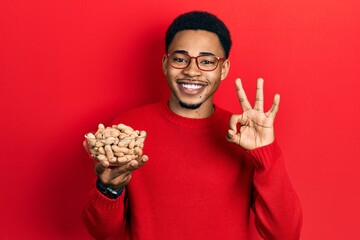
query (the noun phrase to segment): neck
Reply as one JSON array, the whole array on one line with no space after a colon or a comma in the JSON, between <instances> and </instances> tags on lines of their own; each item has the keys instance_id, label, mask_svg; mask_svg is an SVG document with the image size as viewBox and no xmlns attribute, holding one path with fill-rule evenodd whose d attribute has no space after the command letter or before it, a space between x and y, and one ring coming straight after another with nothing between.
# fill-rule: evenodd
<instances>
[{"instance_id":1,"label":"neck","mask_svg":"<svg viewBox=\"0 0 360 240\"><path fill-rule=\"evenodd\" d=\"M187 107L181 106L181 105L177 99L170 99L169 103L169 107L172 112L183 117L190 118L206 118L210 116L214 111L214 107L212 99L209 99L209 100L202 103L201 106L195 109L185 108Z\"/></svg>"}]
</instances>

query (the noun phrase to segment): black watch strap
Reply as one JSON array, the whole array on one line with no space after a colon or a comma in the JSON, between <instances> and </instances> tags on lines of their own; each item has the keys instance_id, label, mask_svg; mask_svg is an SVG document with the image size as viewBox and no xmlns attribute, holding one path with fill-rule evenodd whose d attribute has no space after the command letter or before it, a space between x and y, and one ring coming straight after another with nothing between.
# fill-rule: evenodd
<instances>
[{"instance_id":1,"label":"black watch strap","mask_svg":"<svg viewBox=\"0 0 360 240\"><path fill-rule=\"evenodd\" d=\"M117 190L117 191L107 186L103 185L99 179L97 179L96 183L96 187L102 194L108 198L113 199L114 199L118 198L121 194L123 192L124 188Z\"/></svg>"}]
</instances>

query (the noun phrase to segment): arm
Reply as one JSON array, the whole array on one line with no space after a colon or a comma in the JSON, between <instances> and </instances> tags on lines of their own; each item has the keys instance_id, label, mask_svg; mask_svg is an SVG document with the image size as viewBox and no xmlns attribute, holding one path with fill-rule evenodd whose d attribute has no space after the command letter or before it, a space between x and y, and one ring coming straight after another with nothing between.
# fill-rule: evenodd
<instances>
[{"instance_id":1,"label":"arm","mask_svg":"<svg viewBox=\"0 0 360 240\"><path fill-rule=\"evenodd\" d=\"M95 186L91 191L84 205L82 213L83 221L89 233L96 239L106 239L112 235L120 229L124 229L125 225L125 215L127 211L126 192L126 188L117 199L111 199L102 194ZM134 160L122 165L114 167L110 167L108 161L102 161L95 164L95 171L100 182L104 185L117 190L124 189L131 179L131 173L142 166L148 159L148 157L144 155L138 160Z\"/></svg>"},{"instance_id":2,"label":"arm","mask_svg":"<svg viewBox=\"0 0 360 240\"><path fill-rule=\"evenodd\" d=\"M301 206L297 196L292 187L286 172L281 151L275 139L274 130L274 120L279 108L280 96L276 94L271 108L268 112L264 112L263 101L263 79L258 79L257 84L255 105L252 107L247 98L240 79L236 79L236 86L239 100L244 113L240 115L232 115L230 119L227 140L242 147L247 150L249 155L255 166L254 178L253 181L254 187L252 208L255 214L255 219L257 228L261 236L266 239L299 239L302 222L302 215ZM241 125L238 131L237 125Z\"/></svg>"},{"instance_id":3,"label":"arm","mask_svg":"<svg viewBox=\"0 0 360 240\"><path fill-rule=\"evenodd\" d=\"M299 240L302 226L302 211L299 199L292 186L284 165L283 157L278 143L276 141L271 144L248 152L255 166L254 178L253 181L254 185L252 209L255 214L255 223L258 231L263 238L268 240L272 239L281 240Z\"/></svg>"},{"instance_id":4,"label":"arm","mask_svg":"<svg viewBox=\"0 0 360 240\"><path fill-rule=\"evenodd\" d=\"M115 200L107 198L94 187L91 191L83 207L82 214L82 218L85 225L90 235L94 237L94 239L106 239L115 233L115 232L124 227L125 220L126 206L125 198L126 193L125 191Z\"/></svg>"}]
</instances>

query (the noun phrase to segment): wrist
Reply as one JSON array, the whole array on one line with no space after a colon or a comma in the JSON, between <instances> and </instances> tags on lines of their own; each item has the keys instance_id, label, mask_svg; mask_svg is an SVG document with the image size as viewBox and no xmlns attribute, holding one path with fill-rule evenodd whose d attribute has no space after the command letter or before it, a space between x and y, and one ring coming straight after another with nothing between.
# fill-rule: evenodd
<instances>
[{"instance_id":1,"label":"wrist","mask_svg":"<svg viewBox=\"0 0 360 240\"><path fill-rule=\"evenodd\" d=\"M124 189L125 188L120 188L118 189L107 186L102 183L99 178L98 178L96 182L96 187L98 191L108 198L113 199L117 199L122 193Z\"/></svg>"}]
</instances>

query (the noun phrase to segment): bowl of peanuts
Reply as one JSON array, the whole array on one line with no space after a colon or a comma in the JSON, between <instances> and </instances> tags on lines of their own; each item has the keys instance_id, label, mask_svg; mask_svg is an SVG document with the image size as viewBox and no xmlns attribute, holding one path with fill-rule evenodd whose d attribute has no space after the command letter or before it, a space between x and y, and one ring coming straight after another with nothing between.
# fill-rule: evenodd
<instances>
[{"instance_id":1,"label":"bowl of peanuts","mask_svg":"<svg viewBox=\"0 0 360 240\"><path fill-rule=\"evenodd\" d=\"M144 130L135 130L131 127L121 123L117 125L113 125L110 127L106 127L100 123L96 132L92 132L85 134L85 147L88 154L94 159L101 161L108 161L110 164L110 166L117 166L129 162L133 160L138 160L142 156L144 145L145 140L147 135Z\"/></svg>"}]
</instances>

